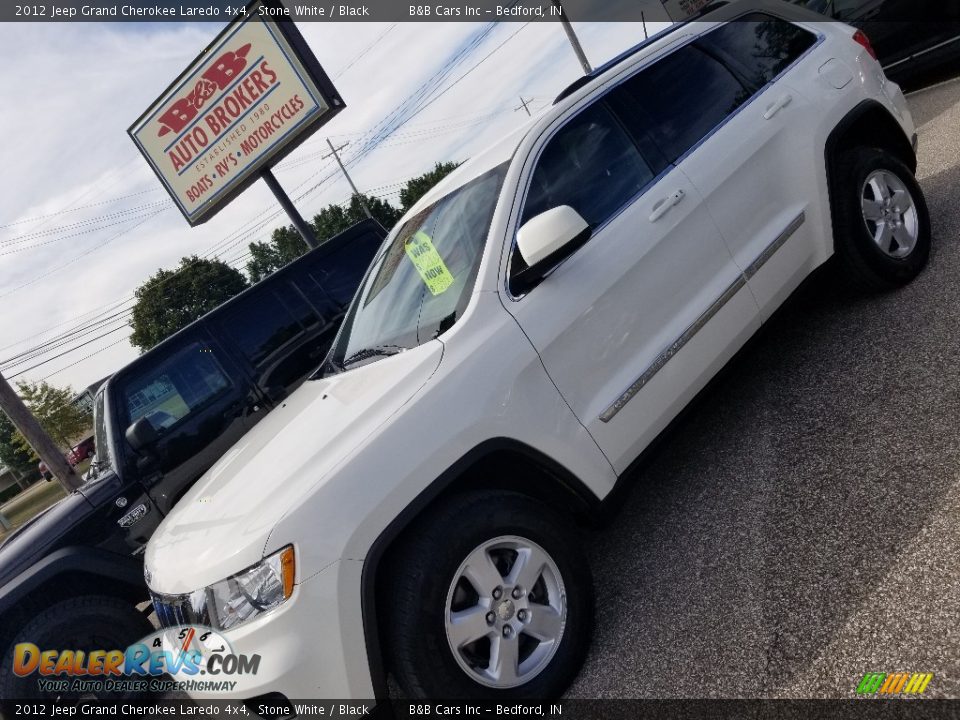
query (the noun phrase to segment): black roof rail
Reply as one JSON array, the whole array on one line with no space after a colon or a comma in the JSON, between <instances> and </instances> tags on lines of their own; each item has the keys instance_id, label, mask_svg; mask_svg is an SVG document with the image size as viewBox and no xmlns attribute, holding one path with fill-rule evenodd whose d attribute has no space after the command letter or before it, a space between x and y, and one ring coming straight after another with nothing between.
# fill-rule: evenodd
<instances>
[{"instance_id":1,"label":"black roof rail","mask_svg":"<svg viewBox=\"0 0 960 720\"><path fill-rule=\"evenodd\" d=\"M555 105L568 97L578 90L610 69L628 59L654 42L684 27L689 23L697 20L704 15L728 4L732 0L714 0L703 7L693 15L681 22L676 23L646 39L586 74L578 78L565 88L554 100L552 104Z\"/></svg>"}]
</instances>

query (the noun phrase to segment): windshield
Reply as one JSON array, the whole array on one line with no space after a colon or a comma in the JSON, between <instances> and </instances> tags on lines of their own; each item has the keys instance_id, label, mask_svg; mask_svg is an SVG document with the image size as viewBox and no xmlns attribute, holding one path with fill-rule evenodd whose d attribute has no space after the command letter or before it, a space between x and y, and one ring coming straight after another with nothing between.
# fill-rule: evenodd
<instances>
[{"instance_id":1,"label":"windshield","mask_svg":"<svg viewBox=\"0 0 960 720\"><path fill-rule=\"evenodd\" d=\"M376 259L345 322L332 358L333 363L341 369L362 361L412 348L435 338L453 325L465 309L470 296L507 166L507 162L450 193L408 220Z\"/></svg>"}]
</instances>

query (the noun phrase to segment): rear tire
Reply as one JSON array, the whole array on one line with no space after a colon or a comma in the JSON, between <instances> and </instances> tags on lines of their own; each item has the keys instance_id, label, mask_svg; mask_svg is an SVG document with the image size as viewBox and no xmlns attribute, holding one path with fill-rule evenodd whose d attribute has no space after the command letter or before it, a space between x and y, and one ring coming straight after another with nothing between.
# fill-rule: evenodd
<instances>
[{"instance_id":1,"label":"rear tire","mask_svg":"<svg viewBox=\"0 0 960 720\"><path fill-rule=\"evenodd\" d=\"M415 698L547 699L561 694L578 672L588 649L593 623L593 582L574 524L526 495L488 490L458 496L419 522L391 562L393 574L389 585L385 628L390 666L406 695Z\"/></svg>"},{"instance_id":2,"label":"rear tire","mask_svg":"<svg viewBox=\"0 0 960 720\"><path fill-rule=\"evenodd\" d=\"M852 284L865 291L876 292L897 288L911 282L926 265L930 253L931 239L929 214L922 191L910 169L890 153L880 149L861 147L845 152L835 165L833 209L836 253L844 274Z\"/></svg>"},{"instance_id":3,"label":"rear tire","mask_svg":"<svg viewBox=\"0 0 960 720\"><path fill-rule=\"evenodd\" d=\"M50 699L57 697L70 697L69 693L45 693L40 691L37 681L41 676L36 672L20 678L13 671L14 649L17 643L29 642L44 650L84 650L88 655L91 650L125 649L131 644L151 633L154 629L147 619L129 602L114 597L90 595L60 601L41 612L15 632L13 638L9 639L0 660L0 696L6 704L13 700ZM103 697L118 697L115 693ZM64 675L56 679L70 678Z\"/></svg>"}]
</instances>

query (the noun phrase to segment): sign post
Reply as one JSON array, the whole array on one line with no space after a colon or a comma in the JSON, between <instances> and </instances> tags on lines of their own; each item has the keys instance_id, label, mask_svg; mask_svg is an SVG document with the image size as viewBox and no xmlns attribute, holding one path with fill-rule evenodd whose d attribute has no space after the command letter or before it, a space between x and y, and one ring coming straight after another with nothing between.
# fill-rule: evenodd
<instances>
[{"instance_id":1,"label":"sign post","mask_svg":"<svg viewBox=\"0 0 960 720\"><path fill-rule=\"evenodd\" d=\"M269 168L264 168L261 173L264 180L282 207L287 213L295 227L312 250L320 246L311 228L296 208Z\"/></svg>"},{"instance_id":2,"label":"sign post","mask_svg":"<svg viewBox=\"0 0 960 720\"><path fill-rule=\"evenodd\" d=\"M205 222L262 176L311 248L317 242L269 170L320 127L345 108L345 104L308 46L277 0L252 0L177 78L127 131L191 226Z\"/></svg>"}]
</instances>

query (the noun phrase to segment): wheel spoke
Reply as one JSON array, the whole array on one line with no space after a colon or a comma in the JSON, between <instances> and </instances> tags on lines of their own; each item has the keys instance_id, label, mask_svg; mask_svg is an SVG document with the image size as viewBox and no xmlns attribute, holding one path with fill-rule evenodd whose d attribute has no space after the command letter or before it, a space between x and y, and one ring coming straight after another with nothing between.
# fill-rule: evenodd
<instances>
[{"instance_id":1,"label":"wheel spoke","mask_svg":"<svg viewBox=\"0 0 960 720\"><path fill-rule=\"evenodd\" d=\"M532 604L528 610L529 616L529 622L523 627L523 632L541 641L553 641L559 637L562 626L561 615L552 606Z\"/></svg>"},{"instance_id":2,"label":"wheel spoke","mask_svg":"<svg viewBox=\"0 0 960 720\"><path fill-rule=\"evenodd\" d=\"M874 237L875 242L884 252L889 253L891 250L893 235L889 223L883 222L878 223Z\"/></svg>"},{"instance_id":3,"label":"wheel spoke","mask_svg":"<svg viewBox=\"0 0 960 720\"><path fill-rule=\"evenodd\" d=\"M548 559L538 548L528 547L518 550L517 558L506 580L511 585L518 585L528 594L533 587L542 573Z\"/></svg>"},{"instance_id":4,"label":"wheel spoke","mask_svg":"<svg viewBox=\"0 0 960 720\"><path fill-rule=\"evenodd\" d=\"M498 682L506 684L514 683L519 676L519 644L517 634L508 639L498 635L492 642L490 663L489 668L491 673Z\"/></svg>"},{"instance_id":5,"label":"wheel spoke","mask_svg":"<svg viewBox=\"0 0 960 720\"><path fill-rule=\"evenodd\" d=\"M885 201L889 199L891 195L891 193L884 177L877 175L873 179L870 184L874 192L875 199Z\"/></svg>"},{"instance_id":6,"label":"wheel spoke","mask_svg":"<svg viewBox=\"0 0 960 720\"><path fill-rule=\"evenodd\" d=\"M893 195L891 201L891 208L900 215L907 213L913 206L913 202L909 193L905 190L897 190Z\"/></svg>"},{"instance_id":7,"label":"wheel spoke","mask_svg":"<svg viewBox=\"0 0 960 720\"><path fill-rule=\"evenodd\" d=\"M902 225L893 229L892 233L898 244L901 250L906 251L912 250L914 239L910 232Z\"/></svg>"},{"instance_id":8,"label":"wheel spoke","mask_svg":"<svg viewBox=\"0 0 960 720\"><path fill-rule=\"evenodd\" d=\"M484 550L479 550L471 555L464 570L463 574L471 584L476 592L482 596L488 596L494 588L502 584L504 580L489 554Z\"/></svg>"},{"instance_id":9,"label":"wheel spoke","mask_svg":"<svg viewBox=\"0 0 960 720\"><path fill-rule=\"evenodd\" d=\"M882 205L879 201L866 198L862 198L862 209L864 217L869 220L876 222L878 222L883 218Z\"/></svg>"},{"instance_id":10,"label":"wheel spoke","mask_svg":"<svg viewBox=\"0 0 960 720\"><path fill-rule=\"evenodd\" d=\"M480 605L462 611L452 612L450 616L448 631L450 639L458 648L475 641L490 634L491 629L486 620L486 609Z\"/></svg>"}]
</instances>

